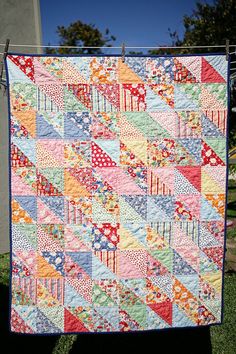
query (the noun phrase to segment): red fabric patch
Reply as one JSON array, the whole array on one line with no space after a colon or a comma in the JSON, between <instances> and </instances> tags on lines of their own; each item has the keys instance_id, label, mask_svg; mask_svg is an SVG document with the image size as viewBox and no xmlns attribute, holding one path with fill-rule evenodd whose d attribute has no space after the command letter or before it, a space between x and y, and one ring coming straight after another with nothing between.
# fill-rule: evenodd
<instances>
[{"instance_id":1,"label":"red fabric patch","mask_svg":"<svg viewBox=\"0 0 236 354\"><path fill-rule=\"evenodd\" d=\"M211 147L209 146L204 142L203 143L202 153L203 165L219 166L217 165L225 166L225 164L217 154L213 151Z\"/></svg>"},{"instance_id":2,"label":"red fabric patch","mask_svg":"<svg viewBox=\"0 0 236 354\"><path fill-rule=\"evenodd\" d=\"M181 63L176 59L178 58L174 58L175 69L177 69L174 72L174 78L175 82L188 83L196 83L197 81L197 80L189 70Z\"/></svg>"},{"instance_id":3,"label":"red fabric patch","mask_svg":"<svg viewBox=\"0 0 236 354\"><path fill-rule=\"evenodd\" d=\"M179 166L177 168L182 175L189 180L190 183L199 191L201 191L201 167L199 166Z\"/></svg>"},{"instance_id":4,"label":"red fabric patch","mask_svg":"<svg viewBox=\"0 0 236 354\"><path fill-rule=\"evenodd\" d=\"M118 244L119 240L118 230L119 226L118 225L114 226L113 226L109 223L104 223L102 224L94 224L94 225L108 240L116 246Z\"/></svg>"},{"instance_id":5,"label":"red fabric patch","mask_svg":"<svg viewBox=\"0 0 236 354\"><path fill-rule=\"evenodd\" d=\"M88 330L81 321L81 320L76 317L66 309L64 309L64 331L67 332L89 332Z\"/></svg>"},{"instance_id":6,"label":"red fabric patch","mask_svg":"<svg viewBox=\"0 0 236 354\"><path fill-rule=\"evenodd\" d=\"M98 145L94 142L91 143L92 149L92 167L109 167L116 166L116 162L113 161Z\"/></svg>"},{"instance_id":7,"label":"red fabric patch","mask_svg":"<svg viewBox=\"0 0 236 354\"><path fill-rule=\"evenodd\" d=\"M86 108L91 109L92 105L91 100L91 93L90 86L87 84L68 84L68 89L72 91L73 93L77 98Z\"/></svg>"},{"instance_id":8,"label":"red fabric patch","mask_svg":"<svg viewBox=\"0 0 236 354\"><path fill-rule=\"evenodd\" d=\"M22 72L34 82L35 82L34 73L34 66L32 58L30 57L24 56L26 57L20 56L16 56L8 55L9 59L11 59L13 63L17 65Z\"/></svg>"},{"instance_id":9,"label":"red fabric patch","mask_svg":"<svg viewBox=\"0 0 236 354\"><path fill-rule=\"evenodd\" d=\"M172 304L170 301L166 301L161 303L155 304L149 304L149 307L154 311L165 321L170 325L172 325Z\"/></svg>"},{"instance_id":10,"label":"red fabric patch","mask_svg":"<svg viewBox=\"0 0 236 354\"><path fill-rule=\"evenodd\" d=\"M225 83L225 81L223 77L215 70L205 58L202 58L202 64L201 81L204 83Z\"/></svg>"},{"instance_id":11,"label":"red fabric patch","mask_svg":"<svg viewBox=\"0 0 236 354\"><path fill-rule=\"evenodd\" d=\"M29 160L29 159L17 146L12 143L11 146L11 166L14 167L31 167L35 165Z\"/></svg>"}]
</instances>

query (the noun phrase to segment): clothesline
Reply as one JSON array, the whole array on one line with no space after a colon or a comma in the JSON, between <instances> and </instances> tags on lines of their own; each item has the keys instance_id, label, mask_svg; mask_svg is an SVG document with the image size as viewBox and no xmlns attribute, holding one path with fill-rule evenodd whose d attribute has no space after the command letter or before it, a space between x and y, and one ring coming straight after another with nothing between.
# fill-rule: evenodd
<instances>
[{"instance_id":1,"label":"clothesline","mask_svg":"<svg viewBox=\"0 0 236 354\"><path fill-rule=\"evenodd\" d=\"M9 46L14 47L22 47L43 48L60 48L67 49L65 48L72 49L121 49L124 47L122 46L112 46L114 47L108 46L70 46L50 45L44 45L24 44L9 44ZM225 45L207 45L201 46L195 45L197 46L125 46L125 48L130 49L185 49L216 48L224 48L227 46ZM229 47L236 47L236 44L231 44L233 45L229 45ZM5 46L5 44L0 42L0 46Z\"/></svg>"}]
</instances>

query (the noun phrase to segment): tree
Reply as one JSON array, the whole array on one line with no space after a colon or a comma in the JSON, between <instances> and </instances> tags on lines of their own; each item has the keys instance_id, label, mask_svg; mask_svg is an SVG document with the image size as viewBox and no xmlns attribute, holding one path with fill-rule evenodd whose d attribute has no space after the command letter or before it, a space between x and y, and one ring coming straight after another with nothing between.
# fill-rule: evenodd
<instances>
[{"instance_id":1,"label":"tree","mask_svg":"<svg viewBox=\"0 0 236 354\"><path fill-rule=\"evenodd\" d=\"M107 46L112 47L112 42L117 39L112 35L110 35L109 29L106 29L104 34L93 24L86 24L79 20L66 27L64 26L58 26L56 31L60 38L59 45L62 46L67 46L90 47L100 47ZM68 48L49 48L49 46L46 50L47 53L52 54L101 54L102 52L101 48L92 48L88 49L84 48L74 48L76 49Z\"/></svg>"},{"instance_id":2,"label":"tree","mask_svg":"<svg viewBox=\"0 0 236 354\"><path fill-rule=\"evenodd\" d=\"M195 46L220 45L224 45L227 39L229 39L231 43L236 43L236 0L215 0L213 4L209 4L198 2L196 2L196 7L190 16L186 15L183 16L184 34L181 40L177 32L169 30L170 38L173 46ZM182 49L180 53L222 52L222 48L205 48L203 49ZM160 51L152 50L149 54L155 54ZM165 52L174 52L174 50L165 50Z\"/></svg>"}]
</instances>

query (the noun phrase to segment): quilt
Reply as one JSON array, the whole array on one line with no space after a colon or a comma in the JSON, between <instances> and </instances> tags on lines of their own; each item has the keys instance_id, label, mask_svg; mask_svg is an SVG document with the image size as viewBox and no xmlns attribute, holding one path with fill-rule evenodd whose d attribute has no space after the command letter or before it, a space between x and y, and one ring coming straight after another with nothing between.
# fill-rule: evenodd
<instances>
[{"instance_id":1,"label":"quilt","mask_svg":"<svg viewBox=\"0 0 236 354\"><path fill-rule=\"evenodd\" d=\"M195 327L221 323L227 166L227 116L228 96L227 81L228 65L225 55L127 56L124 62L120 56L92 55L69 56L28 55L9 53L6 60L9 100L11 227L11 331L33 334L142 331L181 327Z\"/></svg>"}]
</instances>

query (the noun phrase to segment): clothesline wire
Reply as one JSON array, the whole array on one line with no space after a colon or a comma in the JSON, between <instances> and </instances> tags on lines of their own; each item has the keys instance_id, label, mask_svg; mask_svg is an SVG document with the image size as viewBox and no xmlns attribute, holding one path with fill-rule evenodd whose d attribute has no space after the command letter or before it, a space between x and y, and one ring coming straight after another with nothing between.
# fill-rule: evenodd
<instances>
[{"instance_id":1,"label":"clothesline wire","mask_svg":"<svg viewBox=\"0 0 236 354\"><path fill-rule=\"evenodd\" d=\"M120 46L113 46L115 47L107 46L70 46L50 45L44 45L24 44L11 44L8 46L15 47L22 47L43 48L62 48L67 49L65 48L72 49L121 49L124 47ZM125 46L125 48L130 49L189 49L194 48L192 49L203 48L223 48L227 47L224 45L205 45L201 46L195 45L197 46ZM236 44L231 44L233 45L229 45L229 47L236 47ZM0 42L0 46L5 46L5 44Z\"/></svg>"}]
</instances>

